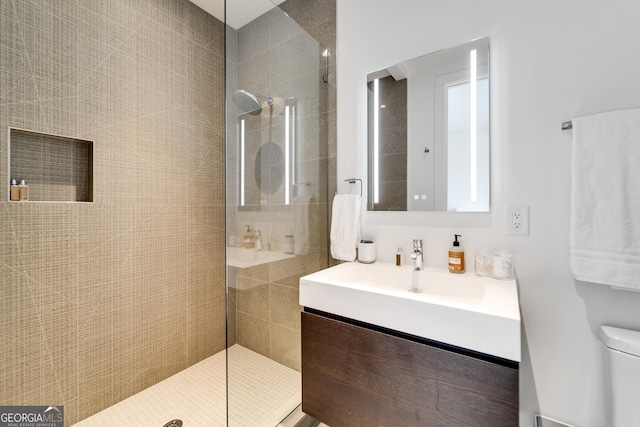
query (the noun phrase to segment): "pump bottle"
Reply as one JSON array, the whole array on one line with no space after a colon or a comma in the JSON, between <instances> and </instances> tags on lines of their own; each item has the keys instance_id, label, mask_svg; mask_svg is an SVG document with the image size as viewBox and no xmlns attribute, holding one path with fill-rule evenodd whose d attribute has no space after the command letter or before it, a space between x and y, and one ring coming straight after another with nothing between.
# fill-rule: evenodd
<instances>
[{"instance_id":1,"label":"pump bottle","mask_svg":"<svg viewBox=\"0 0 640 427\"><path fill-rule=\"evenodd\" d=\"M449 249L448 255L449 259L449 272L454 273L460 274L465 272L465 266L464 251L460 244L458 241L458 237L463 237L460 235L454 234L455 239L452 246Z\"/></svg>"},{"instance_id":2,"label":"pump bottle","mask_svg":"<svg viewBox=\"0 0 640 427\"><path fill-rule=\"evenodd\" d=\"M245 225L246 229L247 228L243 238L243 244L244 248L250 249L254 249L256 246L255 234L250 225Z\"/></svg>"}]
</instances>

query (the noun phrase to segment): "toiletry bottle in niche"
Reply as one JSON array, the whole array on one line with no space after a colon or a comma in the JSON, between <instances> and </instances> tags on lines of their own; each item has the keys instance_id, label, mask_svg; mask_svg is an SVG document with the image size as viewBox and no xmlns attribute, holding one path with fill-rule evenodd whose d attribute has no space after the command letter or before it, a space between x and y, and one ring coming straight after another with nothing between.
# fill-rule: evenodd
<instances>
[{"instance_id":1,"label":"toiletry bottle in niche","mask_svg":"<svg viewBox=\"0 0 640 427\"><path fill-rule=\"evenodd\" d=\"M253 231L251 230L251 226L249 225L245 225L245 227L247 227L246 231L244 235L243 244L244 248L250 249L254 249L255 247L255 235Z\"/></svg>"},{"instance_id":2,"label":"toiletry bottle in niche","mask_svg":"<svg viewBox=\"0 0 640 427\"><path fill-rule=\"evenodd\" d=\"M458 237L463 237L460 235L454 234L455 239L452 246L449 249L448 255L449 261L449 271L452 273L465 273L465 266L464 251L460 244L458 241Z\"/></svg>"},{"instance_id":3,"label":"toiletry bottle in niche","mask_svg":"<svg viewBox=\"0 0 640 427\"><path fill-rule=\"evenodd\" d=\"M20 189L15 178L11 180L10 191L10 200L13 201L18 201L20 198Z\"/></svg>"},{"instance_id":4,"label":"toiletry bottle in niche","mask_svg":"<svg viewBox=\"0 0 640 427\"><path fill-rule=\"evenodd\" d=\"M402 267L404 264L404 255L402 249L402 247L398 247L396 254L396 262L395 260L396 266Z\"/></svg>"},{"instance_id":5,"label":"toiletry bottle in niche","mask_svg":"<svg viewBox=\"0 0 640 427\"><path fill-rule=\"evenodd\" d=\"M24 179L20 181L19 190L19 200L23 201L24 200L28 200L29 196L29 188L26 184Z\"/></svg>"}]
</instances>

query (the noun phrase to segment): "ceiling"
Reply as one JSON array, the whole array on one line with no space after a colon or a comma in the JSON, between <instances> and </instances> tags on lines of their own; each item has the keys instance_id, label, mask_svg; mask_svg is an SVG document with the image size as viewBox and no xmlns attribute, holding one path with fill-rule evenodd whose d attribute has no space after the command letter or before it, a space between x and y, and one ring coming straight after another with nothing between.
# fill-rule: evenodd
<instances>
[{"instance_id":1,"label":"ceiling","mask_svg":"<svg viewBox=\"0 0 640 427\"><path fill-rule=\"evenodd\" d=\"M227 22L232 28L236 29L240 28L257 17L263 14L283 2L285 0L229 0L233 3L228 7L227 14ZM225 22L224 15L224 0L189 0L221 21Z\"/></svg>"}]
</instances>

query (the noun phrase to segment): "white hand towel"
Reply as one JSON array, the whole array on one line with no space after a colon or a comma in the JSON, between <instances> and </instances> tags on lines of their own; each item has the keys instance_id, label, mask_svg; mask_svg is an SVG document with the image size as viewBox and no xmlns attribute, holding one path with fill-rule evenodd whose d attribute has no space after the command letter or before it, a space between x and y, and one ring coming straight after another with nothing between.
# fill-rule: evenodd
<instances>
[{"instance_id":1,"label":"white hand towel","mask_svg":"<svg viewBox=\"0 0 640 427\"><path fill-rule=\"evenodd\" d=\"M640 109L611 112L573 119L572 169L570 235L570 266L574 276L577 280L608 285L633 290L640 290Z\"/></svg>"},{"instance_id":2,"label":"white hand towel","mask_svg":"<svg viewBox=\"0 0 640 427\"><path fill-rule=\"evenodd\" d=\"M349 261L355 261L356 257L356 248L360 232L360 197L357 195L345 194L335 196L333 202L331 228L330 232L331 254L334 259Z\"/></svg>"}]
</instances>

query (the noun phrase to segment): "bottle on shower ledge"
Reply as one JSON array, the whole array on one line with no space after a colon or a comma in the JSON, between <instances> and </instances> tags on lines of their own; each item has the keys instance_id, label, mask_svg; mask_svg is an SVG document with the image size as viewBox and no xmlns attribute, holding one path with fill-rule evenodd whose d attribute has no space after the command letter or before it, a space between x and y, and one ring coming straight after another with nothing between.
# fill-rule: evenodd
<instances>
[{"instance_id":1,"label":"bottle on shower ledge","mask_svg":"<svg viewBox=\"0 0 640 427\"><path fill-rule=\"evenodd\" d=\"M13 201L18 201L20 198L20 189L15 178L11 180L10 189L10 200Z\"/></svg>"},{"instance_id":2,"label":"bottle on shower ledge","mask_svg":"<svg viewBox=\"0 0 640 427\"><path fill-rule=\"evenodd\" d=\"M19 189L19 199L20 201L24 201L28 200L29 196L29 188L26 184L25 180L21 180L20 182Z\"/></svg>"}]
</instances>

